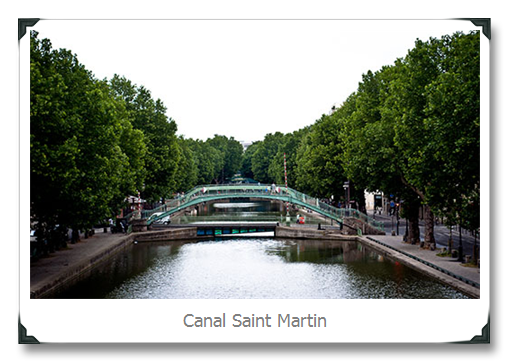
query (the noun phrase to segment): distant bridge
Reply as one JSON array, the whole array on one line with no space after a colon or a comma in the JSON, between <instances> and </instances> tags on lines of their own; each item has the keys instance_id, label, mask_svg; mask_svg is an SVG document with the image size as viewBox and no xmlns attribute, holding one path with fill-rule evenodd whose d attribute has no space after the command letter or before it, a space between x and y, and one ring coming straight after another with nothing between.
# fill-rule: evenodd
<instances>
[{"instance_id":1,"label":"distant bridge","mask_svg":"<svg viewBox=\"0 0 510 363\"><path fill-rule=\"evenodd\" d=\"M339 223L343 223L344 218L351 218L357 220L374 228L384 233L384 226L382 222L377 221L365 214L355 209L345 208L337 208L291 188L286 188L282 186L278 186L273 190L271 185L237 184L221 185L204 185L195 187L183 195L178 197L155 209L141 211L141 217L147 220L147 225L150 225L175 213L198 204L212 201L228 199L240 199L253 198L269 200L277 200L282 202L301 206L333 220Z\"/></svg>"},{"instance_id":2,"label":"distant bridge","mask_svg":"<svg viewBox=\"0 0 510 363\"><path fill-rule=\"evenodd\" d=\"M204 237L233 236L237 237L241 236L245 237L256 236L260 236L261 233L266 233L271 232L274 237L276 227L280 224L277 222L213 222L211 223L194 223L193 225L196 229L196 233L197 237ZM154 229L161 230L172 228L172 229L179 228L189 228L190 224L174 224L168 225L158 224L153 227Z\"/></svg>"}]
</instances>

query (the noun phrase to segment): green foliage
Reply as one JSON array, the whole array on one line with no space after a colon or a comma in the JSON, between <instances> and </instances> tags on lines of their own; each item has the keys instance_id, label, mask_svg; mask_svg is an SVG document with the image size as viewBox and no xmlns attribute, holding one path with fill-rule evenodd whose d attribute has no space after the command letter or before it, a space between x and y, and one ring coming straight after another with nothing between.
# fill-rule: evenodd
<instances>
[{"instance_id":1,"label":"green foliage","mask_svg":"<svg viewBox=\"0 0 510 363\"><path fill-rule=\"evenodd\" d=\"M189 143L182 137L178 138L179 157L179 161L177 166L176 175L176 191L186 191L197 185L199 169L197 163L197 159Z\"/></svg>"},{"instance_id":2,"label":"green foliage","mask_svg":"<svg viewBox=\"0 0 510 363\"><path fill-rule=\"evenodd\" d=\"M396 67L386 67L375 73L369 72L363 76L363 81L359 86L357 93L351 95L337 113L340 120L340 141L344 147L340 159L348 179L372 192L382 191L388 194L401 194L405 188L402 182L398 161L399 155L394 145L395 136L393 115L387 107L388 101L388 87L395 75Z\"/></svg>"},{"instance_id":3,"label":"green foliage","mask_svg":"<svg viewBox=\"0 0 510 363\"><path fill-rule=\"evenodd\" d=\"M243 150L241 144L232 138L217 135L205 142L188 140L176 136L177 126L174 120L166 116L166 108L161 100L154 100L149 90L117 75L109 81L95 79L70 51L64 49L53 50L49 39L39 40L35 31L31 33L31 85L30 94L31 130L30 135L31 157L31 219L37 223L39 237L52 239L58 224L60 229L86 230L118 213L128 195L136 195L140 189L142 197L153 203L178 191L184 191L200 183L208 183L229 178L241 168Z\"/></svg>"},{"instance_id":4,"label":"green foliage","mask_svg":"<svg viewBox=\"0 0 510 363\"><path fill-rule=\"evenodd\" d=\"M87 229L118 210L125 196L140 186L143 178L143 158L146 151L142 134L132 128L123 102L114 97L106 82L96 80L71 52L64 50L53 50L48 39L39 40L37 32L31 32L30 140L31 154L31 214L41 234L48 234L58 224L60 228Z\"/></svg>"},{"instance_id":5,"label":"green foliage","mask_svg":"<svg viewBox=\"0 0 510 363\"><path fill-rule=\"evenodd\" d=\"M429 204L436 213L444 214L454 221L460 210L464 210L463 201L468 200L476 204L479 193L480 179L479 171L480 159L479 139L480 111L479 107L480 91L480 65L479 32L467 34L458 33L438 39L431 39L426 43L419 42L403 61L403 68L394 92L397 99L399 113L403 115L396 123L395 144L408 162L400 164L405 177L422 195L425 202Z\"/></svg>"},{"instance_id":6,"label":"green foliage","mask_svg":"<svg viewBox=\"0 0 510 363\"><path fill-rule=\"evenodd\" d=\"M132 124L134 128L143 132L144 140L147 150L144 160L145 168L145 186L141 192L143 198L153 202L169 196L175 191L179 182L177 173L179 160L182 151L179 147L176 134L177 128L175 121L165 116L166 108L160 99L154 101L149 90L142 86L138 87L123 77L115 75L110 82L111 87L119 97L124 100Z\"/></svg>"},{"instance_id":7,"label":"green foliage","mask_svg":"<svg viewBox=\"0 0 510 363\"><path fill-rule=\"evenodd\" d=\"M254 145L246 151L243 163L243 172L264 183L283 182L283 152L287 153L288 184L304 192L320 197L343 196L343 181L350 180L354 188L352 192L361 204L364 191L383 191L405 201L402 212L417 224L419 203L428 204L427 209L447 217L450 222L459 222L467 228L476 228L479 223L479 182L479 128L480 124L479 107L480 87L479 32L467 34L458 33L425 42L417 40L413 49L404 57L376 72L369 71L363 75L357 91L347 98L341 107L333 110L332 114L323 116L299 135L267 134L264 140ZM434 224L429 224L427 230L432 229ZM428 213L428 219L432 220L432 214Z\"/></svg>"},{"instance_id":8,"label":"green foliage","mask_svg":"<svg viewBox=\"0 0 510 363\"><path fill-rule=\"evenodd\" d=\"M195 185L224 182L239 172L262 183L284 184L283 154L286 153L288 185L318 197L343 199L345 180L351 180L351 196L363 205L363 190L390 192L405 200L403 211L415 224L420 203L426 203L434 213L444 215L451 224L458 223L472 230L479 228L480 182L480 62L479 33L458 33L427 41L418 41L405 57L377 71L364 74L357 90L329 115L324 115L311 126L286 134L279 132L267 134L263 140L254 143L243 153L242 145L233 138L217 135L205 141L176 137L177 124L166 115L167 110L162 101L153 99L149 90L117 75L109 81L99 81L67 50L53 50L48 39L39 40L35 31L31 35L31 133L31 214L43 229L50 230L56 225L78 229L88 228L103 218L116 214L126 196L141 191L144 199L157 201L178 191L185 191Z\"/></svg>"},{"instance_id":9,"label":"green foliage","mask_svg":"<svg viewBox=\"0 0 510 363\"><path fill-rule=\"evenodd\" d=\"M339 121L336 113L329 115L325 115L312 126L308 134L304 138L297 152L298 161L296 182L298 189L302 190L314 196L328 198L333 194L338 201L339 197L344 195L343 183L347 180L340 160L342 149L340 140L339 127Z\"/></svg>"},{"instance_id":10,"label":"green foliage","mask_svg":"<svg viewBox=\"0 0 510 363\"><path fill-rule=\"evenodd\" d=\"M276 132L275 134L267 134L262 142L257 147L254 153L251 161L252 163L252 168L254 179L262 183L275 183L274 176L269 174L269 168L279 149L279 145L283 142L284 135L280 132ZM283 159L282 157L281 162L283 167Z\"/></svg>"},{"instance_id":11,"label":"green foliage","mask_svg":"<svg viewBox=\"0 0 510 363\"><path fill-rule=\"evenodd\" d=\"M285 153L287 176L287 182L289 187L294 188L296 185L297 173L296 168L298 164L298 149L304 136L309 132L309 127L307 127L284 135L282 140L278 147L278 151L269 164L268 174L269 178L273 180L276 184L284 185L285 181L284 155Z\"/></svg>"},{"instance_id":12,"label":"green foliage","mask_svg":"<svg viewBox=\"0 0 510 363\"><path fill-rule=\"evenodd\" d=\"M261 142L260 141L256 141L249 145L245 151L244 151L242 159L241 172L242 175L247 178L254 178L253 168L252 164L253 156Z\"/></svg>"},{"instance_id":13,"label":"green foliage","mask_svg":"<svg viewBox=\"0 0 510 363\"><path fill-rule=\"evenodd\" d=\"M442 55L439 64L440 72L437 78L426 87L425 94L427 101L424 126L432 136L428 151L428 155L441 173L438 177L444 179L442 183L429 188L429 195L439 211L450 210L466 210L467 205L479 205L479 196L480 176L479 172L480 160L480 110L479 99L480 91L479 68L480 64L479 43L479 32L465 36L457 34L451 37L445 37L436 46ZM464 205L456 205L460 199ZM472 218L462 218L466 221Z\"/></svg>"},{"instance_id":14,"label":"green foliage","mask_svg":"<svg viewBox=\"0 0 510 363\"><path fill-rule=\"evenodd\" d=\"M221 174L223 163L223 155L221 151L216 149L208 143L201 140L185 139L191 151L197 167L197 185L209 184ZM185 191L185 189L181 189L181 191Z\"/></svg>"},{"instance_id":15,"label":"green foliage","mask_svg":"<svg viewBox=\"0 0 510 363\"><path fill-rule=\"evenodd\" d=\"M243 148L241 144L233 138L227 138L226 136L218 135L214 135L214 137L209 139L205 142L209 150L213 149L220 152L220 158L214 158L215 166L215 172L213 179L217 182L224 182L240 171L242 162Z\"/></svg>"}]
</instances>

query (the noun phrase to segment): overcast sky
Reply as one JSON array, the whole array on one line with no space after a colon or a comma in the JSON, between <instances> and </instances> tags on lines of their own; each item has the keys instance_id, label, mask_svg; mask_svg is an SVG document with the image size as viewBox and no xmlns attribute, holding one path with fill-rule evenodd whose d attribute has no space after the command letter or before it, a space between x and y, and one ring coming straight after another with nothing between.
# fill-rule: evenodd
<instances>
[{"instance_id":1,"label":"overcast sky","mask_svg":"<svg viewBox=\"0 0 510 363\"><path fill-rule=\"evenodd\" d=\"M167 115L176 121L179 135L204 140L217 134L233 137L239 141L261 141L267 133L279 132L288 133L312 124L335 105L340 105L351 93L356 91L362 75L369 70L376 71L402 57L412 48L417 38L424 40L456 32L478 29L470 21L454 20L417 20L411 21L397 20L365 21L347 20L40 20L31 30L39 31L39 38L50 38L54 48L66 48L76 54L79 61L99 79L110 78L115 74L124 76L138 86L143 86L150 90L154 99L161 99L167 108Z\"/></svg>"}]
</instances>

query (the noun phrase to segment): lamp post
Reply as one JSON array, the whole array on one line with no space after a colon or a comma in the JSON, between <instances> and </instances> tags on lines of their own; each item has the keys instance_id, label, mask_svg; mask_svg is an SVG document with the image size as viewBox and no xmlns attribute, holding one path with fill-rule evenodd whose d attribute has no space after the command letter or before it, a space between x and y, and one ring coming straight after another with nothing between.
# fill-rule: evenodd
<instances>
[{"instance_id":1,"label":"lamp post","mask_svg":"<svg viewBox=\"0 0 510 363\"><path fill-rule=\"evenodd\" d=\"M459 253L458 260L460 262L464 262L463 256L463 252L462 233L462 220L460 217L459 222L459 244L458 255Z\"/></svg>"},{"instance_id":2,"label":"lamp post","mask_svg":"<svg viewBox=\"0 0 510 363\"><path fill-rule=\"evenodd\" d=\"M400 203L396 203L396 234L398 237L399 233L399 226L400 224L399 219L400 221L399 213L399 209Z\"/></svg>"},{"instance_id":3,"label":"lamp post","mask_svg":"<svg viewBox=\"0 0 510 363\"><path fill-rule=\"evenodd\" d=\"M345 202L346 200L345 206L346 212L346 216L348 216L350 207L350 183L351 182L347 181L345 183L344 181L343 187L345 191Z\"/></svg>"},{"instance_id":4,"label":"lamp post","mask_svg":"<svg viewBox=\"0 0 510 363\"><path fill-rule=\"evenodd\" d=\"M285 186L287 197L290 198L290 196L288 192L287 178L286 159L286 153L284 153L284 170ZM286 224L289 225L290 223L289 204L289 200L287 200L286 207Z\"/></svg>"},{"instance_id":5,"label":"lamp post","mask_svg":"<svg viewBox=\"0 0 510 363\"><path fill-rule=\"evenodd\" d=\"M140 219L142 218L141 213L141 196L140 191L137 191L138 198L137 199L137 207L136 212L137 218L135 219Z\"/></svg>"},{"instance_id":6,"label":"lamp post","mask_svg":"<svg viewBox=\"0 0 510 363\"><path fill-rule=\"evenodd\" d=\"M405 213L405 233L403 239L404 242L408 242L409 237L408 220L408 212L405 208L407 207L404 207ZM402 200L401 201L401 205L406 202Z\"/></svg>"}]
</instances>

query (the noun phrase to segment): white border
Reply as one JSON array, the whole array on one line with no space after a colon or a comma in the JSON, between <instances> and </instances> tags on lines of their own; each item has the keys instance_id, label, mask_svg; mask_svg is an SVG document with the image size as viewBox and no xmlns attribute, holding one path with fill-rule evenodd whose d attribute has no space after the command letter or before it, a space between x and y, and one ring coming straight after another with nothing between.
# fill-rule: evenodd
<instances>
[{"instance_id":1,"label":"white border","mask_svg":"<svg viewBox=\"0 0 510 363\"><path fill-rule=\"evenodd\" d=\"M481 207L486 213L482 214L481 269L481 298L469 300L135 300L30 300L29 295L29 263L27 258L20 258L20 315L22 324L27 328L27 334L33 336L41 342L441 342L464 341L481 334L481 330L487 323L489 311L489 264L483 256L489 256L489 200L490 170L489 141L489 40L481 33L482 66L481 73L482 100L481 105L481 162L482 196ZM204 316L215 316L225 313L229 316L238 313L276 316L280 313L301 316L309 313L327 317L329 326L325 329L287 329L283 335L281 328L253 329L246 328L198 329L183 327L182 318L188 313ZM22 192L29 190L29 105L29 38L28 33L20 42L20 107L20 158L21 162L20 181L20 236L28 235L25 227L29 218L29 193ZM20 256L29 256L27 243L21 241Z\"/></svg>"}]
</instances>

